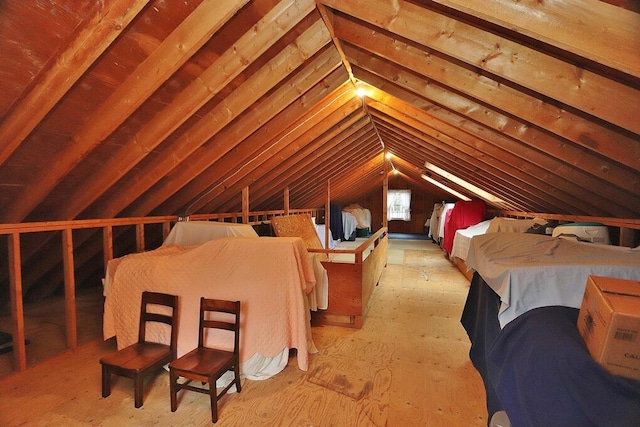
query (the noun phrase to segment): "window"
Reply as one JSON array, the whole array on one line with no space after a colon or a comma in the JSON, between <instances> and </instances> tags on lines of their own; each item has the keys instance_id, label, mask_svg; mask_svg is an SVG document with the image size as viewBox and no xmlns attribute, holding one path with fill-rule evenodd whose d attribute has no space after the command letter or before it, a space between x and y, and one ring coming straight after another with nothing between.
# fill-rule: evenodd
<instances>
[{"instance_id":1,"label":"window","mask_svg":"<svg viewBox=\"0 0 640 427\"><path fill-rule=\"evenodd\" d=\"M397 220L410 221L411 219L410 209L411 195L411 190L388 190L387 197L387 220Z\"/></svg>"}]
</instances>

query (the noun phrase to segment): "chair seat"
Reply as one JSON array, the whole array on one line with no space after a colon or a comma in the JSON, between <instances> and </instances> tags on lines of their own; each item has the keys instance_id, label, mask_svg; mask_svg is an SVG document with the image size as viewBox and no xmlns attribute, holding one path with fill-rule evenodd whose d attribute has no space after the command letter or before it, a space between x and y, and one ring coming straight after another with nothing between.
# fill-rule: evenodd
<instances>
[{"instance_id":1,"label":"chair seat","mask_svg":"<svg viewBox=\"0 0 640 427\"><path fill-rule=\"evenodd\" d=\"M172 354L170 346L162 344L145 342L147 343L136 343L113 354L108 355L100 359L100 363L119 367L124 369L138 372L162 361L170 359Z\"/></svg>"},{"instance_id":2,"label":"chair seat","mask_svg":"<svg viewBox=\"0 0 640 427\"><path fill-rule=\"evenodd\" d=\"M225 351L207 348L197 348L170 363L170 367L182 371L189 371L190 373L200 375L205 377L213 372L217 372L226 368L229 364L233 362L234 352Z\"/></svg>"}]
</instances>

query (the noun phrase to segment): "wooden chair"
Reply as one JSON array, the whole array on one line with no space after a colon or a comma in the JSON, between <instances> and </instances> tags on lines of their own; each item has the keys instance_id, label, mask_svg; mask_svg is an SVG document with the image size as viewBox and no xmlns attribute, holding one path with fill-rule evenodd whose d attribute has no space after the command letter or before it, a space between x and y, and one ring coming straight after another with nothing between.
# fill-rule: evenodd
<instances>
[{"instance_id":1,"label":"wooden chair","mask_svg":"<svg viewBox=\"0 0 640 427\"><path fill-rule=\"evenodd\" d=\"M217 423L217 402L235 383L237 392L241 391L239 368L240 307L240 302L201 298L198 348L169 363L170 375L171 412L175 412L177 408L177 392L182 389L189 390L210 395L212 419L213 423ZM233 332L233 351L222 350L204 346L206 329L219 329ZM234 371L234 380L217 394L216 381L228 371ZM203 384L208 383L208 388L189 385L192 380L199 381ZM180 377L186 378L186 382L178 383ZM215 315L212 319L211 314Z\"/></svg>"},{"instance_id":2,"label":"wooden chair","mask_svg":"<svg viewBox=\"0 0 640 427\"><path fill-rule=\"evenodd\" d=\"M138 342L100 359L102 367L102 397L108 397L111 392L111 374L127 377L134 380L134 393L135 407L140 408L143 403L143 375L149 371L158 369L175 359L177 355L177 341L178 297L173 295L144 291L142 295ZM147 322L159 322L169 325L171 330L170 345L150 341L146 339ZM153 313L149 311L149 305L169 306L172 310L170 315Z\"/></svg>"}]
</instances>

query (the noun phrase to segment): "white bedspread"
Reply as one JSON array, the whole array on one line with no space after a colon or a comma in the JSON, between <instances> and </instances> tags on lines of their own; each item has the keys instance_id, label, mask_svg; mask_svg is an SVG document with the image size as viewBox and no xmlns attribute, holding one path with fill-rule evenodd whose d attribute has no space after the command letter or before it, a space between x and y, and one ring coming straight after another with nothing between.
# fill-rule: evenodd
<instances>
[{"instance_id":1,"label":"white bedspread","mask_svg":"<svg viewBox=\"0 0 640 427\"><path fill-rule=\"evenodd\" d=\"M500 296L501 302L498 318L502 327L525 312L534 308L546 306L564 306L580 308L588 275L606 276L627 279L640 280L640 250L636 249L579 242L542 235L504 232L479 235L472 238L466 264L479 273L488 285Z\"/></svg>"},{"instance_id":2,"label":"white bedspread","mask_svg":"<svg viewBox=\"0 0 640 427\"><path fill-rule=\"evenodd\" d=\"M357 220L353 214L342 210L342 217L344 237L345 240L349 239L356 230L357 226Z\"/></svg>"},{"instance_id":3,"label":"white bedspread","mask_svg":"<svg viewBox=\"0 0 640 427\"><path fill-rule=\"evenodd\" d=\"M319 239L322 245L322 247L326 249L325 244L325 233L326 225L324 224L315 224L316 231ZM329 245L329 249L333 249L335 248L337 243L336 242L333 238L333 237L330 231L328 234Z\"/></svg>"},{"instance_id":4,"label":"white bedspread","mask_svg":"<svg viewBox=\"0 0 640 427\"><path fill-rule=\"evenodd\" d=\"M163 243L163 246L172 245L180 245L185 246L202 244L207 241L224 237L259 237L251 225L210 221L181 221L176 223Z\"/></svg>"},{"instance_id":5,"label":"white bedspread","mask_svg":"<svg viewBox=\"0 0 640 427\"><path fill-rule=\"evenodd\" d=\"M463 260L466 260L468 253L471 240L474 236L478 235L485 234L490 224L490 220L486 220L479 223L463 229L456 230L456 234L455 234L452 248L451 257L456 257Z\"/></svg>"},{"instance_id":6,"label":"white bedspread","mask_svg":"<svg viewBox=\"0 0 640 427\"><path fill-rule=\"evenodd\" d=\"M243 376L255 379L267 378L282 370L287 363L288 348L297 348L298 367L304 370L308 369L308 353L316 351L311 335L310 318L306 294L312 291L315 281L313 265L302 240L298 238L275 238L268 237L216 239L197 246L169 246L112 260L109 264L105 290L106 294L103 326L104 338L117 337L118 349L136 342L137 336L141 291L148 290L179 295L178 357L197 346L200 297L240 300L242 304L241 325L241 367ZM168 343L167 330L160 327L149 330L154 338Z\"/></svg>"},{"instance_id":7,"label":"white bedspread","mask_svg":"<svg viewBox=\"0 0 640 427\"><path fill-rule=\"evenodd\" d=\"M496 217L491 219L483 221L479 223L466 228L457 230L454 238L451 255L460 259L466 260L469 249L471 239L475 236L488 233L499 232L519 232L523 233L535 224L543 224L547 221L538 218L530 219L520 219Z\"/></svg>"}]
</instances>

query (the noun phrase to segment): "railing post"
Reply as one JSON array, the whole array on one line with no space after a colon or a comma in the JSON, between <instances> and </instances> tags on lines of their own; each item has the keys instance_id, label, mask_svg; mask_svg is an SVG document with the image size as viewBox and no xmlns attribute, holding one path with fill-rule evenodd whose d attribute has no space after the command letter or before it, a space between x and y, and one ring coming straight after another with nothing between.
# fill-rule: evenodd
<instances>
[{"instance_id":1,"label":"railing post","mask_svg":"<svg viewBox=\"0 0 640 427\"><path fill-rule=\"evenodd\" d=\"M10 287L11 311L13 326L12 336L13 340L14 368L19 371L23 371L27 369L26 357L23 302L22 291L21 258L20 251L20 234L16 232L8 235L8 253L9 265Z\"/></svg>"},{"instance_id":2,"label":"railing post","mask_svg":"<svg viewBox=\"0 0 640 427\"><path fill-rule=\"evenodd\" d=\"M107 268L109 261L113 259L113 226L105 226L103 229L103 253L104 273L106 278Z\"/></svg>"},{"instance_id":3,"label":"railing post","mask_svg":"<svg viewBox=\"0 0 640 427\"><path fill-rule=\"evenodd\" d=\"M140 223L135 225L136 231L136 244L137 252L143 252L145 249L145 241L144 228L144 224Z\"/></svg>"},{"instance_id":4,"label":"railing post","mask_svg":"<svg viewBox=\"0 0 640 427\"><path fill-rule=\"evenodd\" d=\"M171 223L167 221L162 223L162 231L163 241L167 238L171 230Z\"/></svg>"},{"instance_id":5,"label":"railing post","mask_svg":"<svg viewBox=\"0 0 640 427\"><path fill-rule=\"evenodd\" d=\"M249 192L249 187L247 186L242 189L242 223L244 224L248 224L249 222L249 209L250 205Z\"/></svg>"},{"instance_id":6,"label":"railing post","mask_svg":"<svg viewBox=\"0 0 640 427\"><path fill-rule=\"evenodd\" d=\"M74 350L78 346L77 339L77 324L76 309L75 286L74 261L73 254L73 244L72 229L68 228L62 231L63 261L64 274L65 302L66 335L67 347Z\"/></svg>"}]
</instances>

